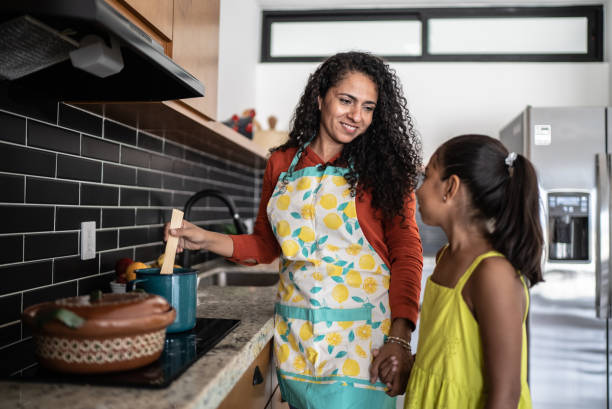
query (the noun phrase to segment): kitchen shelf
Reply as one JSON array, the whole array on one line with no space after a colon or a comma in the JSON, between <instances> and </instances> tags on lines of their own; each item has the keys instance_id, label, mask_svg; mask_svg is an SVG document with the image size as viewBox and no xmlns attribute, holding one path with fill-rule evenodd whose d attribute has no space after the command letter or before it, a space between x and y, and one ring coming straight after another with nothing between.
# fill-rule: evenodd
<instances>
[{"instance_id":1,"label":"kitchen shelf","mask_svg":"<svg viewBox=\"0 0 612 409\"><path fill-rule=\"evenodd\" d=\"M69 104L102 116L153 134L217 156L237 162L247 166L259 169L265 168L268 151L236 131L219 122L206 118L181 101L166 101L162 102L136 102L132 103L120 102L73 102Z\"/></svg>"}]
</instances>

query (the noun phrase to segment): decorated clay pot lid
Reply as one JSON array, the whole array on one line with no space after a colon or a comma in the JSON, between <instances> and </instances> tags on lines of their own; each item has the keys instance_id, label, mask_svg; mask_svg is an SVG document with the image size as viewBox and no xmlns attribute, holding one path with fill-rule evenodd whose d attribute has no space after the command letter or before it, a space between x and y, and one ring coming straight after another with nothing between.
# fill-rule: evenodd
<instances>
[{"instance_id":1,"label":"decorated clay pot lid","mask_svg":"<svg viewBox=\"0 0 612 409\"><path fill-rule=\"evenodd\" d=\"M61 308L69 310L81 317L87 320L96 319L127 319L143 317L165 313L171 308L168 302L162 297L157 295L140 292L133 292L129 293L103 293L59 299L49 304L49 308Z\"/></svg>"}]
</instances>

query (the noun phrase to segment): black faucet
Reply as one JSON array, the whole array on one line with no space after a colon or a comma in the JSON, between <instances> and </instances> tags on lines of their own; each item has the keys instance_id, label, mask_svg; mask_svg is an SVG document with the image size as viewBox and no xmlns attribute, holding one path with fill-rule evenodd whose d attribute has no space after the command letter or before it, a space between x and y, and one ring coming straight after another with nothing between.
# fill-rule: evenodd
<instances>
[{"instance_id":1,"label":"black faucet","mask_svg":"<svg viewBox=\"0 0 612 409\"><path fill-rule=\"evenodd\" d=\"M184 206L184 219L190 221L190 212L193 205L204 197L212 196L221 200L227 207L231 215L237 234L246 234L247 230L245 224L241 220L233 201L230 197L218 190L212 189L206 189L192 195ZM183 267L189 267L189 251L184 249L183 256Z\"/></svg>"}]
</instances>

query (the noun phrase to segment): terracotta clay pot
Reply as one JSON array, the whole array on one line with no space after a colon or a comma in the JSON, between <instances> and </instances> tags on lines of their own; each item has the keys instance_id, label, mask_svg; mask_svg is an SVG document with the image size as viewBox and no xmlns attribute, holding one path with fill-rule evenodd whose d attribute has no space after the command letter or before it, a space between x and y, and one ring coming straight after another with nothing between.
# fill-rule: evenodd
<instances>
[{"instance_id":1,"label":"terracotta clay pot","mask_svg":"<svg viewBox=\"0 0 612 409\"><path fill-rule=\"evenodd\" d=\"M127 293L125 294L103 294L95 301L86 296L67 298L31 306L22 313L23 322L30 327L33 333L36 347L35 352L40 364L52 370L75 373L99 373L132 369L146 365L158 359L164 348L166 329L175 319L176 312L163 297L145 293ZM58 319L49 319L48 316L59 309L68 310L84 320L78 328L72 328Z\"/></svg>"}]
</instances>

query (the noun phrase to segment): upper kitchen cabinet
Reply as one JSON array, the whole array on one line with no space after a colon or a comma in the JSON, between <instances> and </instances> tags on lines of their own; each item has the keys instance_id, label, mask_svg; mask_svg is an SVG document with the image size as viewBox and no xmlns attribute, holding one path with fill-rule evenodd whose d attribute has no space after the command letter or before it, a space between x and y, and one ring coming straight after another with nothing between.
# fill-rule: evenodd
<instances>
[{"instance_id":1,"label":"upper kitchen cabinet","mask_svg":"<svg viewBox=\"0 0 612 409\"><path fill-rule=\"evenodd\" d=\"M204 97L184 99L182 103L209 119L216 118L217 102L219 21L220 4L218 0L104 0L111 5L163 47L165 54L171 57L173 61L192 75L205 86Z\"/></svg>"},{"instance_id":2,"label":"upper kitchen cabinet","mask_svg":"<svg viewBox=\"0 0 612 409\"><path fill-rule=\"evenodd\" d=\"M216 118L217 102L219 23L220 4L219 0L174 0L174 22L172 48L172 57L175 62L184 68L202 82L205 87L205 96L201 98L192 98L183 100L184 103L211 119Z\"/></svg>"}]
</instances>

